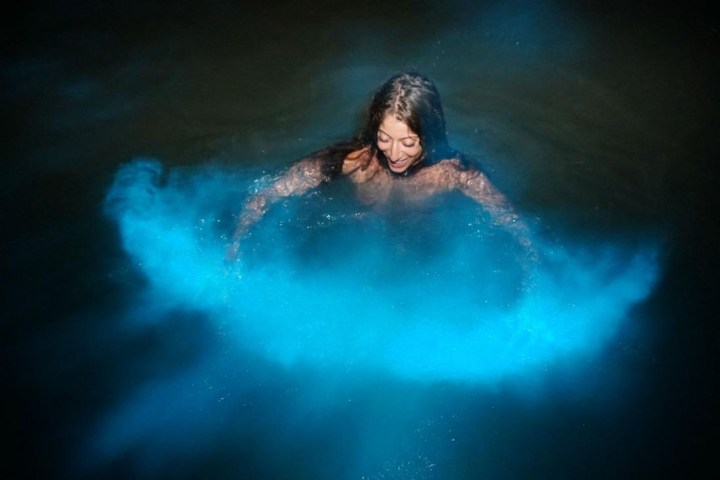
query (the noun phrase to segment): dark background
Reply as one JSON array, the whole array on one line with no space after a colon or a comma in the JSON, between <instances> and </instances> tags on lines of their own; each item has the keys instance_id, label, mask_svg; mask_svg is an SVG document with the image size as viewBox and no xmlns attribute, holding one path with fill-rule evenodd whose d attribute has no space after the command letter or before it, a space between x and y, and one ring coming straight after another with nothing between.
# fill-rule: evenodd
<instances>
[{"instance_id":1,"label":"dark background","mask_svg":"<svg viewBox=\"0 0 720 480\"><path fill-rule=\"evenodd\" d=\"M39 2L14 8L2 21L2 258L3 470L28 478L108 477L243 478L357 478L341 467L353 454L352 436L363 422L403 422L340 406L309 420L306 432L283 435L268 406L230 418L206 452L190 461L161 463L156 469L142 467L142 452L131 452L89 473L77 470L80 448L96 421L125 394L183 367L216 344L216 332L190 313L144 331L120 334L123 315L144 282L128 265L114 225L102 215L102 199L119 165L137 155L153 155L174 166L208 163L279 165L354 131L371 89L392 72L412 66L436 80L445 100L451 139L462 147L487 152L497 182L525 212L541 217L549 230L586 238L657 229L666 232L663 276L651 297L633 312L636 331L609 345L587 373L621 387L547 396L529 406L511 390L486 391L455 385L367 384L352 391L382 416L416 394L436 408L426 427L431 446L446 429L457 432L457 444L437 458L421 461L412 446L396 445L399 458L386 460L366 478L565 478L712 477L717 474L718 410L718 232L717 207L719 24L707 8L685 2L660 7L650 2L629 7L623 2L403 2L329 2ZM241 354L237 360L254 386L250 395L258 404L290 408L305 385L297 378ZM563 391L564 376L548 377L547 388Z\"/></svg>"}]
</instances>

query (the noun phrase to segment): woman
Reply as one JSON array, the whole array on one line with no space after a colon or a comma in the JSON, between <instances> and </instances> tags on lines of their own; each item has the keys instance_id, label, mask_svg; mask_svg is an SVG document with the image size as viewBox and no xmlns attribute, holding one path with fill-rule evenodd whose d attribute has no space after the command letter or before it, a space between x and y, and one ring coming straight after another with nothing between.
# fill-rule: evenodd
<instances>
[{"instance_id":1,"label":"woman","mask_svg":"<svg viewBox=\"0 0 720 480\"><path fill-rule=\"evenodd\" d=\"M471 165L466 157L450 148L447 140L445 120L438 90L430 80L418 73L401 73L390 78L378 89L372 100L365 126L357 138L319 151L293 165L266 188L251 197L240 214L227 257L232 260L238 255L242 238L276 201L292 195L301 195L325 182L343 175L354 184L359 200L366 204L383 204L396 201L407 202L424 199L435 194L457 190L478 202L488 211L496 223L508 229L534 258L535 254L525 225L514 212L504 196L498 191L481 171Z\"/></svg>"}]
</instances>

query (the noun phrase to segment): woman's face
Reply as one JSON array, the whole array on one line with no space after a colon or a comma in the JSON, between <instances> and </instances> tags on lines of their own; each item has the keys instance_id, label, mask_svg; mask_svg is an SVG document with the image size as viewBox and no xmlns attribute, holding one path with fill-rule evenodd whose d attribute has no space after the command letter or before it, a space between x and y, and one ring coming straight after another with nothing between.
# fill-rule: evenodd
<instances>
[{"instance_id":1,"label":"woman's face","mask_svg":"<svg viewBox=\"0 0 720 480\"><path fill-rule=\"evenodd\" d=\"M403 173L422 158L423 149L417 134L410 129L407 124L397 118L393 115L386 115L379 127L377 135L377 144L380 151L384 154L388 161L388 165L391 170L396 173Z\"/></svg>"}]
</instances>

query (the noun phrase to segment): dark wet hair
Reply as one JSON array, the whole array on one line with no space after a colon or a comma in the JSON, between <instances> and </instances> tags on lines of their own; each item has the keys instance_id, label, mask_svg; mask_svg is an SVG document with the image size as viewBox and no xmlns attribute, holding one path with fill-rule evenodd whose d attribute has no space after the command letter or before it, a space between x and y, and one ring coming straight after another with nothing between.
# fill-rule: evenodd
<instances>
[{"instance_id":1,"label":"dark wet hair","mask_svg":"<svg viewBox=\"0 0 720 480\"><path fill-rule=\"evenodd\" d=\"M375 93L371 102L366 122L361 134L362 143L375 146L378 129L384 118L388 115L392 115L407 124L409 128L419 136L423 151L424 158L422 163L434 163L453 154L448 144L445 119L439 93L433 82L426 77L416 72L405 72L393 76L383 83ZM385 162L384 156L380 152L379 157Z\"/></svg>"},{"instance_id":2,"label":"dark wet hair","mask_svg":"<svg viewBox=\"0 0 720 480\"><path fill-rule=\"evenodd\" d=\"M332 176L339 174L342 161L348 153L363 147L370 146L376 152L381 163L388 169L387 160L377 146L377 134L381 123L387 115L392 115L407 124L409 128L419 136L423 151L423 159L409 169L408 173L447 158L458 158L458 154L448 144L445 120L439 92L432 81L419 73L410 71L393 75L378 88L373 96L364 125L358 136L350 141L342 142L315 153L319 157L326 159L325 166L326 173Z\"/></svg>"}]
</instances>

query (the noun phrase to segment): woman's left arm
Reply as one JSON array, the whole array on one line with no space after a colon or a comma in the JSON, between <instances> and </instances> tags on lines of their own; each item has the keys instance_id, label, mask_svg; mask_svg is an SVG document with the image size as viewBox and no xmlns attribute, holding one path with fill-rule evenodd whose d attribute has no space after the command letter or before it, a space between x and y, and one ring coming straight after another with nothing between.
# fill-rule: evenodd
<instances>
[{"instance_id":1,"label":"woman's left arm","mask_svg":"<svg viewBox=\"0 0 720 480\"><path fill-rule=\"evenodd\" d=\"M495 224L507 230L525 250L529 259L535 262L539 259L538 253L532 241L530 229L520 216L516 213L508 200L492 183L482 172L474 168L463 168L459 163L454 163L455 169L455 187L481 205L490 215Z\"/></svg>"}]
</instances>

